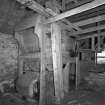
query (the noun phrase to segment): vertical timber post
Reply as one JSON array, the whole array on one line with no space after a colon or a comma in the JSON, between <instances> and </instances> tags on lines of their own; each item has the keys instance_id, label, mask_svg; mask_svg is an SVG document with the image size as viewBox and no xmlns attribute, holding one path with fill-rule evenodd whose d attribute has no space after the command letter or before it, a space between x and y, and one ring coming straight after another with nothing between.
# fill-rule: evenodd
<instances>
[{"instance_id":1,"label":"vertical timber post","mask_svg":"<svg viewBox=\"0 0 105 105\"><path fill-rule=\"evenodd\" d=\"M19 72L18 76L21 76L23 73L23 58L22 60L19 56L19 70L18 74Z\"/></svg>"},{"instance_id":2,"label":"vertical timber post","mask_svg":"<svg viewBox=\"0 0 105 105\"><path fill-rule=\"evenodd\" d=\"M64 94L69 92L69 84L70 86L69 81L69 75L70 67L71 63L70 65L71 62L71 58L68 62L67 61L65 67L63 67L63 84L64 88L63 86L64 92ZM67 34L65 30L62 30L62 35L65 36Z\"/></svg>"},{"instance_id":3,"label":"vertical timber post","mask_svg":"<svg viewBox=\"0 0 105 105\"><path fill-rule=\"evenodd\" d=\"M91 47L93 51L94 49L95 51L95 37L92 37L92 41L91 39L92 43Z\"/></svg>"},{"instance_id":4,"label":"vertical timber post","mask_svg":"<svg viewBox=\"0 0 105 105\"><path fill-rule=\"evenodd\" d=\"M77 90L80 83L80 64L79 57L76 57L76 88Z\"/></svg>"},{"instance_id":5,"label":"vertical timber post","mask_svg":"<svg viewBox=\"0 0 105 105\"><path fill-rule=\"evenodd\" d=\"M64 93L68 93L69 91L69 71L70 65L70 61L68 62L67 63L64 69L63 70L63 81L64 89Z\"/></svg>"},{"instance_id":6,"label":"vertical timber post","mask_svg":"<svg viewBox=\"0 0 105 105\"><path fill-rule=\"evenodd\" d=\"M21 35L19 34L19 32L15 32L15 37L17 39L17 43L18 43L18 70L17 73L18 73L18 76L21 76L23 74L23 63L24 63L24 59L21 58L21 51L23 48L22 45L24 45L24 42L22 37L20 37ZM20 41L18 42L18 41ZM21 42L19 43L19 42Z\"/></svg>"},{"instance_id":7,"label":"vertical timber post","mask_svg":"<svg viewBox=\"0 0 105 105\"><path fill-rule=\"evenodd\" d=\"M52 53L53 65L54 75L54 79L55 91L56 101L59 103L61 99L62 99L64 95L63 90L63 81L62 66L62 60L61 45L61 31L60 26L56 23L52 23L51 26L51 33L52 47Z\"/></svg>"},{"instance_id":8,"label":"vertical timber post","mask_svg":"<svg viewBox=\"0 0 105 105\"><path fill-rule=\"evenodd\" d=\"M62 6L63 12L66 8L66 1L64 0L62 0Z\"/></svg>"},{"instance_id":9,"label":"vertical timber post","mask_svg":"<svg viewBox=\"0 0 105 105\"><path fill-rule=\"evenodd\" d=\"M97 36L98 40L98 43L97 41L98 45L97 48L99 52L101 48L100 36L100 32L101 34L100 30L96 31L98 32L98 38ZM97 26L100 26L100 22L99 23L98 21Z\"/></svg>"},{"instance_id":10,"label":"vertical timber post","mask_svg":"<svg viewBox=\"0 0 105 105\"><path fill-rule=\"evenodd\" d=\"M35 31L37 34L39 38L40 47L41 51L40 50L41 56L40 54L41 58L40 56L41 59L40 60L41 69L40 67L40 96L39 105L46 105L46 33L45 35L46 28L45 30L46 26L42 24L43 20L43 17L39 15L38 19L37 17L38 21L37 19L37 24L35 25L36 27L35 26Z\"/></svg>"},{"instance_id":11,"label":"vertical timber post","mask_svg":"<svg viewBox=\"0 0 105 105\"><path fill-rule=\"evenodd\" d=\"M79 51L76 58L76 88L77 90L80 83L80 64L79 55ZM76 43L78 44L80 43ZM78 46L80 45L76 45Z\"/></svg>"}]
</instances>

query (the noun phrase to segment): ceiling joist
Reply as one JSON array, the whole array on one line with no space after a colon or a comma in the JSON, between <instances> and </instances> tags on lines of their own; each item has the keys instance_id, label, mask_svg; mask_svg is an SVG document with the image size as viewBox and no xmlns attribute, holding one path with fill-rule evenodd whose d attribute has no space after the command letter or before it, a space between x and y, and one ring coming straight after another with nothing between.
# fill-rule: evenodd
<instances>
[{"instance_id":1,"label":"ceiling joist","mask_svg":"<svg viewBox=\"0 0 105 105\"><path fill-rule=\"evenodd\" d=\"M89 24L94 23L105 20L105 15L101 15L101 16L94 17L89 19L84 20L74 23L75 25L82 26Z\"/></svg>"},{"instance_id":2,"label":"ceiling joist","mask_svg":"<svg viewBox=\"0 0 105 105\"><path fill-rule=\"evenodd\" d=\"M77 0L77 2L76 1L73 3L73 0L71 0L71 2L66 2L66 10L69 10L80 6L93 1L93 0L81 0L81 1ZM72 2L72 3L71 3Z\"/></svg>"},{"instance_id":3,"label":"ceiling joist","mask_svg":"<svg viewBox=\"0 0 105 105\"><path fill-rule=\"evenodd\" d=\"M35 16L37 16L38 15L34 14L33 15L28 18L27 18L20 23L19 24L18 26L17 24L16 31L23 30L27 28L32 27L36 24L34 23L36 20ZM74 22L73 25L75 25L75 29L77 25L78 26L82 26L94 23L105 20L105 15L101 15L101 16L94 17L84 20L78 22ZM65 29L70 30L72 29L69 27L69 26L65 24L65 25L61 23L62 28L64 25ZM78 27L77 26L77 28L78 28Z\"/></svg>"},{"instance_id":4,"label":"ceiling joist","mask_svg":"<svg viewBox=\"0 0 105 105\"><path fill-rule=\"evenodd\" d=\"M98 34L91 34L93 35L81 36L83 37L79 37L75 40L81 40L89 38L98 37ZM101 32L103 33L100 33L100 36L105 36L105 32Z\"/></svg>"},{"instance_id":5,"label":"ceiling joist","mask_svg":"<svg viewBox=\"0 0 105 105\"><path fill-rule=\"evenodd\" d=\"M87 33L92 32L99 30L105 29L105 25L100 25L102 26L98 26L90 28L84 29L84 30L71 33L70 32L70 36L78 36L78 35Z\"/></svg>"},{"instance_id":6,"label":"ceiling joist","mask_svg":"<svg viewBox=\"0 0 105 105\"><path fill-rule=\"evenodd\" d=\"M54 12L52 13L51 11L49 12L42 6L33 0L16 0L19 2L24 5L37 12L42 15L46 16L47 17L55 16ZM68 26L75 28L77 30L81 30L78 26L74 25L70 22L67 20L65 19L61 21L65 22ZM62 24L64 24L63 22ZM57 15L57 14L56 13L56 15ZM71 31L71 30L70 29L70 31Z\"/></svg>"},{"instance_id":7,"label":"ceiling joist","mask_svg":"<svg viewBox=\"0 0 105 105\"><path fill-rule=\"evenodd\" d=\"M94 8L102 5L105 4L105 0L94 0L93 2L85 4L81 6L68 11L60 14L54 17L48 19L43 23L46 24L50 23L61 20L68 17L78 14L83 12Z\"/></svg>"},{"instance_id":8,"label":"ceiling joist","mask_svg":"<svg viewBox=\"0 0 105 105\"><path fill-rule=\"evenodd\" d=\"M77 30L80 31L82 30L77 26L78 25L73 24L69 21L66 19L62 19L62 22L66 24L67 27L67 24L70 29L71 32L71 27L72 27ZM49 9L46 9L47 12L53 16L59 15L53 11L52 10L48 8ZM65 26L65 25L64 24L64 26ZM69 30L69 29L68 28L68 30Z\"/></svg>"},{"instance_id":9,"label":"ceiling joist","mask_svg":"<svg viewBox=\"0 0 105 105\"><path fill-rule=\"evenodd\" d=\"M49 17L50 15L46 12L45 8L44 8L39 4L33 0L15 0L17 1L24 5L24 6L28 7L36 12L37 12L42 15Z\"/></svg>"}]
</instances>

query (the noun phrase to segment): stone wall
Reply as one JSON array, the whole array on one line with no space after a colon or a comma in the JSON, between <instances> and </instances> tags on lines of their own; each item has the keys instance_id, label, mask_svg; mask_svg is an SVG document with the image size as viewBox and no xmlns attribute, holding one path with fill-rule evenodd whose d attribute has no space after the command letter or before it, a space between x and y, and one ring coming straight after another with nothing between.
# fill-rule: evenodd
<instances>
[{"instance_id":1,"label":"stone wall","mask_svg":"<svg viewBox=\"0 0 105 105\"><path fill-rule=\"evenodd\" d=\"M16 74L17 67L17 63L18 49L16 42L16 40L11 36L13 35L8 35L0 33L0 81L4 80L8 80L16 77L15 72Z\"/></svg>"}]
</instances>

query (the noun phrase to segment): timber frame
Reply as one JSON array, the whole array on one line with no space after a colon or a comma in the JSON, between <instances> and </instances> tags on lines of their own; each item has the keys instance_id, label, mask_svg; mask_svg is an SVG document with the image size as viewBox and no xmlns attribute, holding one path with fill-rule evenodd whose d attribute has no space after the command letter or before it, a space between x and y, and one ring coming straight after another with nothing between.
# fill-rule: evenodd
<instances>
[{"instance_id":1,"label":"timber frame","mask_svg":"<svg viewBox=\"0 0 105 105\"><path fill-rule=\"evenodd\" d=\"M45 84L46 86L45 80L46 70L45 72L46 64L46 53L45 48L46 50L46 43L45 45L46 39L46 33L50 32L51 33L52 47L52 54L54 78L55 91L55 95L57 99L56 101L59 103L61 99L62 99L64 95L63 79L62 73L63 75L62 68L62 61L61 42L61 30L65 30L69 32L68 36L73 37L75 38L77 42L82 40L91 38L92 40L91 49L88 50L91 51L95 51L95 46L94 41L96 36L98 39L98 44L97 42L98 50L96 51L100 50L101 36L105 36L105 32L102 32L100 31L105 29L105 24L102 24L99 22L104 21L105 21L105 13L103 16L103 14L99 16L88 18L90 19L71 22L69 19L66 18L72 17L72 16L95 8L105 4L105 0L95 0L88 3L67 11L62 13L57 13L57 12L52 10L49 8L45 8L33 0L16 0L19 2L24 5L25 5L29 8L38 13L38 15L36 16L36 15L32 16L31 18L26 20L27 22L28 23L19 24L21 25L17 26L15 31L20 31L24 29L26 29L30 27L35 27L35 32L38 35L40 44L41 51L40 53L41 65L40 84L40 101L39 105L44 105L46 104L45 99ZM79 55L78 55L75 60L76 64L76 88L78 88L80 81L80 68ZM65 4L68 3L64 1L66 0L62 0L62 7L64 11L65 11ZM91 24L94 26L83 29L85 28L82 28L87 25ZM75 1L73 2L77 3L77 0L68 0L68 2L71 1ZM39 16L40 17L38 21L37 19L39 18L34 18L35 16L37 17ZM79 52L81 52L84 50L79 49ZM83 35L88 33L92 33L88 35ZM69 63L67 63L67 67L65 69L68 67ZM68 87L65 88L67 88L66 90L67 92ZM46 26L49 25L50 25L50 27ZM96 24L97 22L97 25L93 25ZM44 19L41 18L44 17ZM43 20L40 20L41 19Z\"/></svg>"}]
</instances>

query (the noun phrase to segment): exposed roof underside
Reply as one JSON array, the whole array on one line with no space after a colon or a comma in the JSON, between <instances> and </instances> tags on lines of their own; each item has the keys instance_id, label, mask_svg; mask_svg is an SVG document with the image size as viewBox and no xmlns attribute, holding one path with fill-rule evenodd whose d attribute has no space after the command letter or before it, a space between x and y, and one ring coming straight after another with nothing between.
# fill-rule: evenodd
<instances>
[{"instance_id":1,"label":"exposed roof underside","mask_svg":"<svg viewBox=\"0 0 105 105\"><path fill-rule=\"evenodd\" d=\"M14 29L16 25L25 15L26 17L33 13L34 12L30 9L24 8L25 7L14 0L0 0L0 32L7 33L13 33ZM72 33L69 35L73 34L71 35L80 35L78 34L84 35L88 33L90 34L92 33L96 34L98 29L99 29L99 28L99 26L97 30L96 27L97 26L99 25L97 22L100 21L100 25L103 25L102 26L100 30L102 30L103 33L104 31L104 26L105 18L104 20L105 15L104 17L105 11L105 5L103 5L96 8L92 9L91 9L85 12L79 13L81 14L77 14L73 16L68 17L67 20L68 20L72 23L78 26L84 31L82 33L78 31L74 32L76 33ZM57 0L57 1L61 7L61 12L65 12L74 8L76 8L82 5L92 2L94 0ZM38 3L45 7L45 2L50 0L34 0ZM87 21L85 20L90 19L94 17L100 16L101 15L103 16L101 17L100 17L95 21L92 22L92 20ZM88 28L92 28L94 29L89 29L89 30L88 32Z\"/></svg>"}]
</instances>

